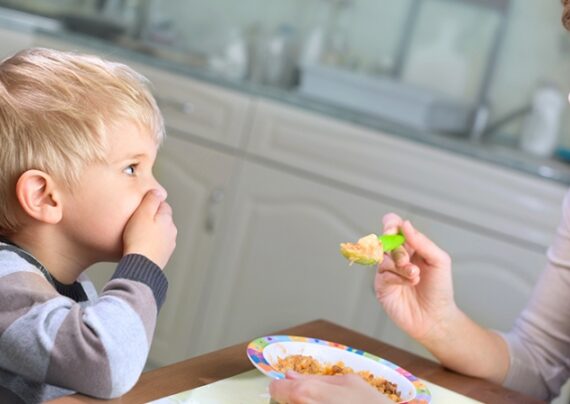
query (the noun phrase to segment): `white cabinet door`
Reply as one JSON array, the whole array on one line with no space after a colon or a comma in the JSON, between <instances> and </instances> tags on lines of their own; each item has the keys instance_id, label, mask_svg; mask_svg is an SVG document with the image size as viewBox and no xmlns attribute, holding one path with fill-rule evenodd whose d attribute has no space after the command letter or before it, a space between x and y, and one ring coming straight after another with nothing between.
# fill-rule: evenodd
<instances>
[{"instance_id":1,"label":"white cabinet door","mask_svg":"<svg viewBox=\"0 0 570 404\"><path fill-rule=\"evenodd\" d=\"M276 330L319 318L324 318L375 336L385 327L386 319L374 297L373 288L374 267L350 266L339 252L339 243L356 239L364 234L380 232L380 217L388 211L404 212L385 202L352 195L348 190L342 190L253 162L246 162L240 174L236 189L236 196L209 282L209 297L200 345L207 344L212 349L250 339Z\"/></svg>"},{"instance_id":2,"label":"white cabinet door","mask_svg":"<svg viewBox=\"0 0 570 404\"><path fill-rule=\"evenodd\" d=\"M157 328L149 360L151 366L160 366L187 358L205 351L196 342L198 322L200 313L200 304L205 288L206 277L221 224L222 214L233 175L237 170L238 162L236 157L196 145L170 135L160 151L155 170L156 177L168 191L168 200L173 209L174 219L178 229L177 247L165 271L169 280L169 290L167 299L158 318Z\"/></svg>"},{"instance_id":3,"label":"white cabinet door","mask_svg":"<svg viewBox=\"0 0 570 404\"><path fill-rule=\"evenodd\" d=\"M451 255L453 266L453 276L456 300L461 309L481 325L502 331L507 331L513 326L514 321L529 299L534 285L546 262L546 252L539 249L532 249L497 238L483 232L477 232L465 227L447 223L414 213L411 218L418 229L427 235Z\"/></svg>"}]
</instances>

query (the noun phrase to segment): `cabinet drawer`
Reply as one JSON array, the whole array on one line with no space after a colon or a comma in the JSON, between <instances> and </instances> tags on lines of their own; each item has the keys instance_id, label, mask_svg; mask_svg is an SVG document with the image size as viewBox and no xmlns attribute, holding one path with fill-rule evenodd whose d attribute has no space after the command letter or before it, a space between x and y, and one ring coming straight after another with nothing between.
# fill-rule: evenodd
<instances>
[{"instance_id":1,"label":"cabinet drawer","mask_svg":"<svg viewBox=\"0 0 570 404\"><path fill-rule=\"evenodd\" d=\"M273 102L264 101L257 104L252 133L247 147L249 153L326 177L357 192L391 198L407 208L463 226L522 243L538 251L549 245L559 220L561 203L566 189L563 185L543 180L508 169L379 132L314 114Z\"/></svg>"},{"instance_id":2,"label":"cabinet drawer","mask_svg":"<svg viewBox=\"0 0 570 404\"><path fill-rule=\"evenodd\" d=\"M192 79L187 76L179 75L147 66L133 65L136 69L147 77L152 82L152 88L160 108L164 116L167 127L185 133L228 145L236 148L243 145L245 135L244 126L247 119L251 104L251 98L222 88Z\"/></svg>"}]
</instances>

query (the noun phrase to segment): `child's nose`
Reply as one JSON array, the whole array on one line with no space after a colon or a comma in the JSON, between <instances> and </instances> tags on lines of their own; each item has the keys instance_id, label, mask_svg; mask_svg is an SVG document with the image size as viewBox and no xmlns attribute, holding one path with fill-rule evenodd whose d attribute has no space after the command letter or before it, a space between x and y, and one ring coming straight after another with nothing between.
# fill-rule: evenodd
<instances>
[{"instance_id":1,"label":"child's nose","mask_svg":"<svg viewBox=\"0 0 570 404\"><path fill-rule=\"evenodd\" d=\"M152 184L150 189L152 189L157 190L160 194L164 196L164 199L166 199L168 194L165 188L154 178L153 179L153 184Z\"/></svg>"}]
</instances>

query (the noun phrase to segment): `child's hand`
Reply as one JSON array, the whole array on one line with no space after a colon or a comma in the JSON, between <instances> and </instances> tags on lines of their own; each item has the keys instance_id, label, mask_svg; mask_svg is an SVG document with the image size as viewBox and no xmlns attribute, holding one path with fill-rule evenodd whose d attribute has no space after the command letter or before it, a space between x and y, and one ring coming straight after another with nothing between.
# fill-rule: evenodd
<instances>
[{"instance_id":1,"label":"child's hand","mask_svg":"<svg viewBox=\"0 0 570 404\"><path fill-rule=\"evenodd\" d=\"M172 218L172 210L169 204L165 200L165 195L155 190L150 190L144 197L139 206L128 221L123 234L124 255L135 253L143 255L152 261L163 270L170 257L175 247L177 231Z\"/></svg>"},{"instance_id":2,"label":"child's hand","mask_svg":"<svg viewBox=\"0 0 570 404\"><path fill-rule=\"evenodd\" d=\"M279 403L300 404L326 403L331 404L358 403L383 404L393 404L393 401L379 392L363 380L360 376L353 374L338 376L303 376L293 372L287 372L286 379L272 381L269 387L270 393L273 399Z\"/></svg>"},{"instance_id":3,"label":"child's hand","mask_svg":"<svg viewBox=\"0 0 570 404\"><path fill-rule=\"evenodd\" d=\"M453 292L451 272L451 260L448 254L442 250L424 235L416 230L409 221L404 221L397 215L390 213L383 217L384 233L389 234L395 234L401 231L407 239L404 246L398 248L385 258L379 266L375 281L375 287L377 298L390 318L401 328L414 338L420 340L430 337L431 332L453 315L457 310L453 297Z\"/></svg>"}]
</instances>

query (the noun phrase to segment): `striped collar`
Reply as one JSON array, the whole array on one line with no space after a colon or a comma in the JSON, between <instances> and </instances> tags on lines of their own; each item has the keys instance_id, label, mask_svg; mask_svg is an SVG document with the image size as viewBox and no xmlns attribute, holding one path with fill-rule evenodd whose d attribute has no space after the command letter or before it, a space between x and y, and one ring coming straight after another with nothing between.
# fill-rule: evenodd
<instances>
[{"instance_id":1,"label":"striped collar","mask_svg":"<svg viewBox=\"0 0 570 404\"><path fill-rule=\"evenodd\" d=\"M13 252L33 266L40 270L46 279L56 290L61 295L68 297L77 302L81 302L89 300L81 283L76 281L72 284L64 284L55 279L47 269L31 254L14 243L3 237L0 237L0 251L5 250Z\"/></svg>"}]
</instances>

